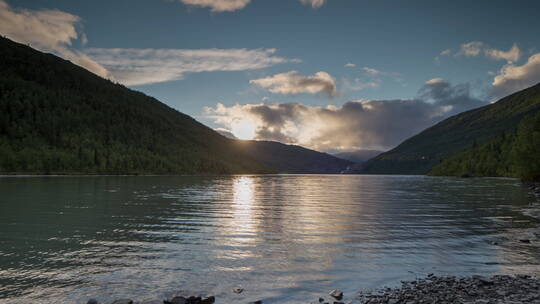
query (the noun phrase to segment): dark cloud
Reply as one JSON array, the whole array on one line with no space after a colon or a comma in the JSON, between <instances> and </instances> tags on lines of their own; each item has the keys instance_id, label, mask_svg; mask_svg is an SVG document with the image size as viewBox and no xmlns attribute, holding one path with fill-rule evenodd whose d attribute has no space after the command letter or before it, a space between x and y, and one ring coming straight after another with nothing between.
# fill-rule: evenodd
<instances>
[{"instance_id":1,"label":"dark cloud","mask_svg":"<svg viewBox=\"0 0 540 304\"><path fill-rule=\"evenodd\" d=\"M469 85L453 85L441 79L431 79L419 90L418 97L413 99L377 100L364 100L347 102L340 107L332 106L318 107L292 103L235 105L231 107L226 107L221 104L214 108L206 108L207 113L218 123L225 125L231 124L240 120L250 120L256 127L255 138L262 140L272 140L301 145L320 150L329 151L363 149L388 149L398 144L402 141L441 120L451 115L487 104L471 95Z\"/></svg>"}]
</instances>

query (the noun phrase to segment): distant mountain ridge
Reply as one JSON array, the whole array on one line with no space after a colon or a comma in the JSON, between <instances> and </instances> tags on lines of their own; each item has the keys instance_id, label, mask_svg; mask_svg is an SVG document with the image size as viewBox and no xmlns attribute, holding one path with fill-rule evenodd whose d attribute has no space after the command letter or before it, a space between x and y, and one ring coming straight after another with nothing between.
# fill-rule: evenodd
<instances>
[{"instance_id":1,"label":"distant mountain ridge","mask_svg":"<svg viewBox=\"0 0 540 304\"><path fill-rule=\"evenodd\" d=\"M507 132L514 132L524 117L540 112L540 84L531 87L508 96L492 104L458 114L443 121L406 140L397 147L370 160L354 173L379 174L427 174L438 164L449 157L477 145L486 143Z\"/></svg>"},{"instance_id":2,"label":"distant mountain ridge","mask_svg":"<svg viewBox=\"0 0 540 304\"><path fill-rule=\"evenodd\" d=\"M29 174L228 174L235 173L339 173L349 162L332 157L326 154L299 147L267 142L251 142L247 144L223 136L186 115L175 110L153 98L102 78L78 66L51 54L46 54L2 37L0 43L0 174L24 173Z\"/></svg>"},{"instance_id":3,"label":"distant mountain ridge","mask_svg":"<svg viewBox=\"0 0 540 304\"><path fill-rule=\"evenodd\" d=\"M300 146L288 145L282 143L270 141L239 141L243 151L253 158L265 165L269 167L274 168L280 173L299 174L338 174L346 172L355 163L350 161L338 158L329 154L323 153L305 148Z\"/></svg>"},{"instance_id":4,"label":"distant mountain ridge","mask_svg":"<svg viewBox=\"0 0 540 304\"><path fill-rule=\"evenodd\" d=\"M333 155L339 158L351 161L357 163L362 163L367 161L375 157L384 152L385 151L373 150L358 150L356 151L343 152L335 153Z\"/></svg>"}]
</instances>

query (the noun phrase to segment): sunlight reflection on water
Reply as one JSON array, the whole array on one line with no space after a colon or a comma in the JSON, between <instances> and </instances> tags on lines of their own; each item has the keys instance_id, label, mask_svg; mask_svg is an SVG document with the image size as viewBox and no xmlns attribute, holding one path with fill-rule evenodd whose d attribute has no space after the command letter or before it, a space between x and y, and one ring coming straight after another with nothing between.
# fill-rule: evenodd
<instances>
[{"instance_id":1,"label":"sunlight reflection on water","mask_svg":"<svg viewBox=\"0 0 540 304\"><path fill-rule=\"evenodd\" d=\"M349 295L363 288L373 288L430 273L464 275L483 273L540 273L538 245L514 242L525 234L534 232L539 220L522 214L530 211L532 198L517 181L509 179L464 179L393 176L289 175L253 176L104 177L66 177L0 178L0 303L40 301L40 303L85 302L90 296L105 301L127 297L143 300L159 299L176 290L185 289L215 293L220 302L244 302L264 298L266 303L290 303L307 302L334 288L341 288ZM235 286L244 286L245 292L238 296L230 291Z\"/></svg>"}]
</instances>

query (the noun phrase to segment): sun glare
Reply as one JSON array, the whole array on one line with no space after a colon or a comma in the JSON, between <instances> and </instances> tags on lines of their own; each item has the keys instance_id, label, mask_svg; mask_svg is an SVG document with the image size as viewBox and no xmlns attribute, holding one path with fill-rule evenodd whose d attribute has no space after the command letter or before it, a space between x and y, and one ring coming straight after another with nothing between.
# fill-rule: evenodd
<instances>
[{"instance_id":1,"label":"sun glare","mask_svg":"<svg viewBox=\"0 0 540 304\"><path fill-rule=\"evenodd\" d=\"M254 139L256 130L256 126L254 122L250 120L240 120L240 121L233 123L231 127L231 132L232 130L233 135L240 139L245 140L249 140Z\"/></svg>"}]
</instances>

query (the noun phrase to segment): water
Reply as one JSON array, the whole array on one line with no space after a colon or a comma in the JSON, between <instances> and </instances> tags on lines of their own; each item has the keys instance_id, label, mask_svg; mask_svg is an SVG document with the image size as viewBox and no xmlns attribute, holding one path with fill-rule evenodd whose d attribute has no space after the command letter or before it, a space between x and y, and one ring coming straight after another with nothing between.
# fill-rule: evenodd
<instances>
[{"instance_id":1,"label":"water","mask_svg":"<svg viewBox=\"0 0 540 304\"><path fill-rule=\"evenodd\" d=\"M430 273L458 275L508 273L540 273L540 250L535 246L516 241L524 231L538 225L539 221L522 213L531 208L532 198L518 181L510 179L470 179L388 176L278 175L274 176L88 177L0 177L0 303L85 303L91 296L106 301L126 297L141 300L160 299L174 291L184 289L214 293L220 303L242 303L262 298L267 303L306 303L335 288L340 288L349 296L362 289L396 285L401 280L410 279ZM246 291L238 296L230 291L238 285Z\"/></svg>"}]
</instances>

